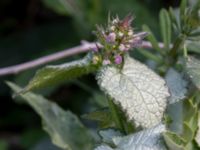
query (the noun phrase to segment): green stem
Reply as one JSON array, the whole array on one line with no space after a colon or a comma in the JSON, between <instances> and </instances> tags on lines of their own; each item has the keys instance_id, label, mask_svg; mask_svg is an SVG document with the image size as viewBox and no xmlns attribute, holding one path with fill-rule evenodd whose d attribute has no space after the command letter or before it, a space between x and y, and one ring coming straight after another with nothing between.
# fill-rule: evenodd
<instances>
[{"instance_id":1,"label":"green stem","mask_svg":"<svg viewBox=\"0 0 200 150\"><path fill-rule=\"evenodd\" d=\"M125 132L125 130L122 119L120 119L120 113L117 106L113 103L112 99L108 97L108 102L111 113L117 128L118 128L122 131Z\"/></svg>"},{"instance_id":2,"label":"green stem","mask_svg":"<svg viewBox=\"0 0 200 150\"><path fill-rule=\"evenodd\" d=\"M187 47L185 43L184 46L184 56L186 59L188 55L187 51Z\"/></svg>"}]
</instances>

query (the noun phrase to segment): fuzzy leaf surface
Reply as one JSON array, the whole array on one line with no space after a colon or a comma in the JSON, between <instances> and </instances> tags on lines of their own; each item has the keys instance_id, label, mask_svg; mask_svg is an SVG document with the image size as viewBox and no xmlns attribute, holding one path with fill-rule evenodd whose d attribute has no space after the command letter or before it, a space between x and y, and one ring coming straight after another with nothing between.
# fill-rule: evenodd
<instances>
[{"instance_id":1,"label":"fuzzy leaf surface","mask_svg":"<svg viewBox=\"0 0 200 150\"><path fill-rule=\"evenodd\" d=\"M200 60L199 60L195 58L190 56L190 58L189 56L186 64L186 70L191 80L195 86L199 89L200 89Z\"/></svg>"},{"instance_id":2,"label":"fuzzy leaf surface","mask_svg":"<svg viewBox=\"0 0 200 150\"><path fill-rule=\"evenodd\" d=\"M45 131L49 134L51 138L53 143L59 147L66 150L80 150L80 148L83 150L90 150L92 146L92 138L88 131L79 120L76 116L69 111L65 111L56 104L52 102L49 101L43 97L30 92L29 92L25 94L20 94L20 95L37 113L42 119L43 127ZM12 83L8 82L7 84L9 85L14 92L18 92L22 89L16 85ZM78 139L77 137L78 134Z\"/></svg>"},{"instance_id":3,"label":"fuzzy leaf surface","mask_svg":"<svg viewBox=\"0 0 200 150\"><path fill-rule=\"evenodd\" d=\"M187 87L187 82L184 80L182 75L174 69L172 68L170 68L167 72L165 78L167 85L169 88L170 93L169 102L171 104L178 102L180 100L184 99L187 92L186 85Z\"/></svg>"},{"instance_id":4,"label":"fuzzy leaf surface","mask_svg":"<svg viewBox=\"0 0 200 150\"><path fill-rule=\"evenodd\" d=\"M114 136L113 141L115 145L117 147L112 149L112 148L105 146L102 145L95 149L96 150L134 150L166 150L166 148L164 145L162 138L162 133L165 132L165 126L161 124L159 124L149 129L143 130L139 132L126 136L119 137L115 137Z\"/></svg>"},{"instance_id":5,"label":"fuzzy leaf surface","mask_svg":"<svg viewBox=\"0 0 200 150\"><path fill-rule=\"evenodd\" d=\"M98 74L97 77L98 82L103 91L105 91L114 101L114 103L119 104L124 112L126 113L127 118L135 123L136 127L141 126L147 128L154 126L161 122L167 103L167 97L169 96L168 89L165 85L165 81L159 76L154 72L146 66L138 61L126 55L123 68L121 70L113 66L107 66L102 68Z\"/></svg>"},{"instance_id":6,"label":"fuzzy leaf surface","mask_svg":"<svg viewBox=\"0 0 200 150\"><path fill-rule=\"evenodd\" d=\"M92 57L89 53L84 59L79 60L68 63L63 64L59 65L53 65L47 66L42 69L40 69L29 83L25 88L24 91L28 91L42 88L55 85L62 82L79 77L85 74L87 74L96 70L95 64L94 66L91 61Z\"/></svg>"}]
</instances>

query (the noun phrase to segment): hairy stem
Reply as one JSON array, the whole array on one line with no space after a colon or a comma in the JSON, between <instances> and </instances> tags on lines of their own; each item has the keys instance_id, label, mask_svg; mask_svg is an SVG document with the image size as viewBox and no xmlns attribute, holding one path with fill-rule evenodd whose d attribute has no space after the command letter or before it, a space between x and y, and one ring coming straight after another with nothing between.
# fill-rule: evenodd
<instances>
[{"instance_id":1,"label":"hairy stem","mask_svg":"<svg viewBox=\"0 0 200 150\"><path fill-rule=\"evenodd\" d=\"M78 54L87 52L92 49L96 47L97 44L99 47L103 47L98 43L94 42L93 43L85 42L81 45L77 46L67 49L64 50L56 53L45 56L42 57L31 61L20 64L7 67L1 68L0 69L0 76L10 75L13 74L17 74L23 71L37 67L41 65L43 65L54 61ZM143 41L142 48L144 48L148 49L152 48L152 47L151 43L147 41ZM164 47L163 43L159 43L159 47L163 48Z\"/></svg>"}]
</instances>

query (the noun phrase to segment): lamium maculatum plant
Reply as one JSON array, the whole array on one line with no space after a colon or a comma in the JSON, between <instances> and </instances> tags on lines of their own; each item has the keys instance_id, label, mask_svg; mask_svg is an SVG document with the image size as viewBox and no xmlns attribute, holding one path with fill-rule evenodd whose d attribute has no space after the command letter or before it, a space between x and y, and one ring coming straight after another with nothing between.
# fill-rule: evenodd
<instances>
[{"instance_id":1,"label":"lamium maculatum plant","mask_svg":"<svg viewBox=\"0 0 200 150\"><path fill-rule=\"evenodd\" d=\"M63 149L70 150L168 150L196 150L200 149L200 120L199 116L200 86L200 62L199 58L200 48L200 0L192 3L186 0L182 0L178 13L171 8L168 10L162 9L159 16L161 38L161 42L158 41L148 26L144 25L142 32L137 32L132 26L133 19L132 15L128 15L123 19L109 17L108 22L106 27L98 26L94 33L97 38L97 42L85 58L64 64L47 66L37 72L36 74L26 87L22 89L13 83L6 82L15 92L16 96L20 96L39 114L42 119L44 130L48 132L54 144ZM48 100L42 96L31 92L33 90L44 88L69 80L74 79L89 73L95 73L96 79L100 88L105 94L107 101L104 101L105 108L83 115L83 118L93 120L99 122L98 135L99 139L88 129L83 125L76 115L68 111L63 110L56 104ZM141 62L134 57L135 52L139 53L147 59L146 64ZM144 42L144 37L148 40Z\"/></svg>"}]
</instances>

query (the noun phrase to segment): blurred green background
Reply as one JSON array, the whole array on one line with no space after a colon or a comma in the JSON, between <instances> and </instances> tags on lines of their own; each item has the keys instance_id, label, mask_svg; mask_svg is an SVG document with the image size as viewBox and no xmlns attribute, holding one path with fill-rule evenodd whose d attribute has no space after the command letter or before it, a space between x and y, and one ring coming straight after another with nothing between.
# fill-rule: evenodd
<instances>
[{"instance_id":1,"label":"blurred green background","mask_svg":"<svg viewBox=\"0 0 200 150\"><path fill-rule=\"evenodd\" d=\"M105 25L109 11L113 16L118 15L122 17L129 13L133 13L135 17L134 26L136 31L140 30L143 24L148 24L157 36L159 27L158 20L158 13L161 8L171 6L175 7L179 5L179 0L167 0L169 1L160 0L77 0L0 0L0 67L3 67L20 63L62 50L79 44L81 40L94 41L95 39L92 33L96 24L101 24ZM24 86L33 75L38 68L35 68L21 73L17 75L11 75L4 77L0 77L0 150L25 150L29 149L34 150L57 150L56 146L52 146L46 133L41 128L40 118L36 114L29 106L20 103L20 98L16 101L12 100L10 90L4 83L5 80L13 81L22 86ZM94 79L93 74L89 76L85 76L77 80L65 83L56 87L38 91L53 101L55 101L65 109L69 109L73 112L79 115L83 114L104 106L103 96L99 91ZM50 64L57 64L83 57L80 55L58 61ZM96 124L84 122L88 126L92 127Z\"/></svg>"}]
</instances>

